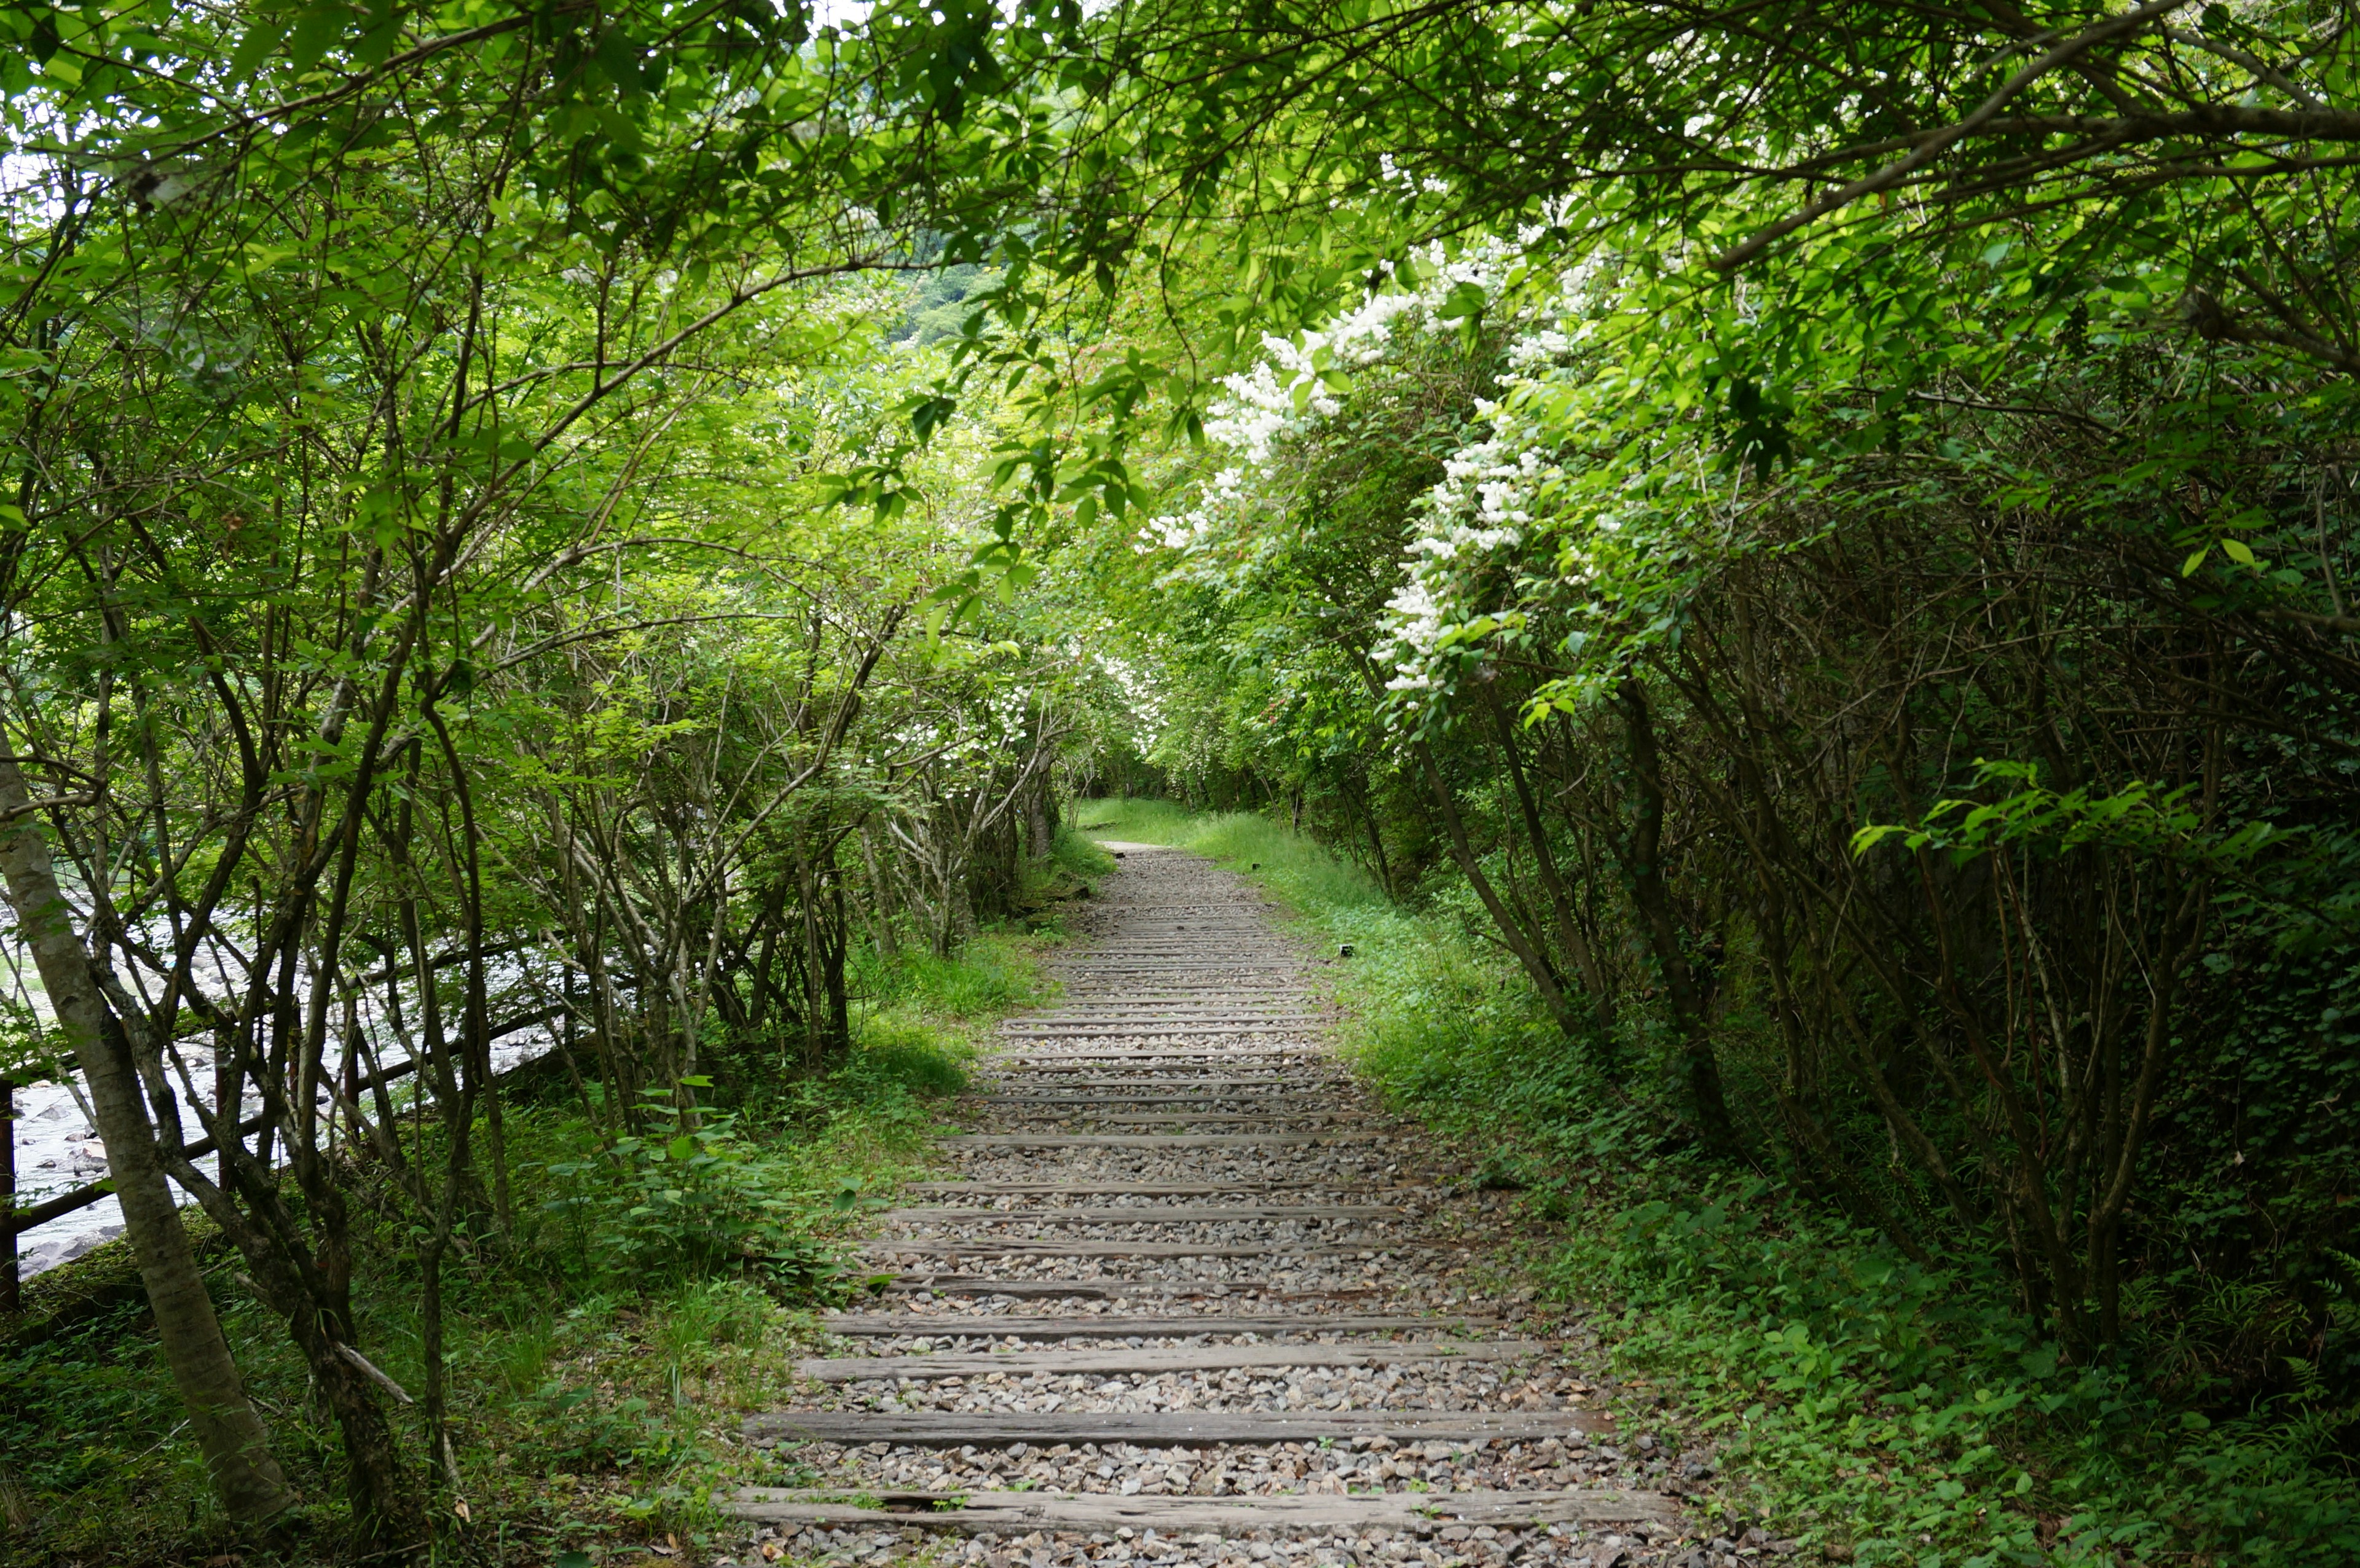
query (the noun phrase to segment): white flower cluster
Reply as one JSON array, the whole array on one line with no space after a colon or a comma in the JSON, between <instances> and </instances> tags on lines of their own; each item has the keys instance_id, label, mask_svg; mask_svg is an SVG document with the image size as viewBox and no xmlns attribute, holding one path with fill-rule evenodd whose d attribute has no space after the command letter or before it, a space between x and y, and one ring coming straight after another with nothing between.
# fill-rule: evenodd
<instances>
[{"instance_id":1,"label":"white flower cluster","mask_svg":"<svg viewBox=\"0 0 2360 1568\"><path fill-rule=\"evenodd\" d=\"M1437 245L1419 258L1420 288L1373 294L1361 306L1324 331L1306 331L1295 339L1264 336L1265 358L1249 372L1224 378L1225 397L1211 408L1204 425L1208 440L1228 450L1238 461L1216 473L1201 490L1195 506L1181 514L1151 519L1139 532L1136 549L1195 551L1229 536L1254 515L1283 440L1332 418L1342 409L1334 383L1385 359L1404 317L1430 333L1455 330L1439 313L1453 289L1471 283L1491 298L1513 256L1505 246L1493 246L1471 256L1450 259Z\"/></svg>"},{"instance_id":2,"label":"white flower cluster","mask_svg":"<svg viewBox=\"0 0 2360 1568\"><path fill-rule=\"evenodd\" d=\"M1590 528L1565 530L1567 506L1593 506L1558 455L1597 397L1614 396L1568 365L1592 337L1591 317L1601 292L1614 288L1611 260L1593 257L1560 275L1555 299L1527 313L1505 352L1500 397L1476 404L1480 436L1445 459L1443 478L1419 501L1402 563L1403 579L1371 655L1391 673L1387 685L1412 707L1448 683L1450 658L1524 623L1539 528L1548 528L1551 561L1541 572L1578 590L1597 579L1601 551L1621 551L1620 518L1608 510L1589 517ZM1202 486L1189 511L1156 519L1140 532L1140 550L1172 549L1185 558L1175 576L1238 589L1252 575L1255 561L1283 544L1263 523L1288 497L1287 444L1342 411L1338 393L1352 373L1383 362L1411 330L1437 333L1458 330L1440 311L1454 289L1471 283L1494 303L1512 268L1542 240L1527 234L1524 251L1501 244L1469 259L1421 258L1422 288L1380 295L1324 331L1265 341L1265 355L1251 373L1231 377L1206 430L1232 458Z\"/></svg>"},{"instance_id":3,"label":"white flower cluster","mask_svg":"<svg viewBox=\"0 0 2360 1568\"><path fill-rule=\"evenodd\" d=\"M1451 631L1488 613L1497 624L1512 624L1517 615L1486 580L1486 569L1502 554L1524 544L1540 489L1563 476L1549 454L1555 444L1543 427L1511 402L1480 402L1477 408L1491 433L1445 460L1445 477L1424 497L1417 512L1418 528L1404 549L1404 585L1389 603L1388 637L1375 649L1379 661L1394 670L1387 687L1398 692L1423 691L1437 687L1439 655Z\"/></svg>"}]
</instances>

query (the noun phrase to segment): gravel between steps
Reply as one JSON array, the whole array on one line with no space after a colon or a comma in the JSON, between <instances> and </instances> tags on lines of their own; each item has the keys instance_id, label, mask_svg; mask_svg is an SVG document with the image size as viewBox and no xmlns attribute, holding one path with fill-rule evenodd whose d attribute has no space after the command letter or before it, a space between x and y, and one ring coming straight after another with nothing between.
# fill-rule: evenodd
<instances>
[{"instance_id":1,"label":"gravel between steps","mask_svg":"<svg viewBox=\"0 0 2360 1568\"><path fill-rule=\"evenodd\" d=\"M904 1255L904 1273L1094 1286L1104 1294L994 1296L898 1289L859 1308L909 1316L909 1334L832 1343L832 1356L1043 1351L991 1334L994 1316L1300 1316L1301 1332L1082 1336L1056 1342L1065 1349L1321 1342L1323 1315L1471 1315L1499 1319L1479 1335L1516 1338L1523 1301L1499 1255L1516 1229L1502 1195L1470 1191L1463 1171L1415 1127L1386 1116L1324 1056L1314 1030L1142 1037L1118 1020L1102 1034L1020 1039L988 1068L959 1112L969 1132L1165 1132L1164 1126L1098 1127L1092 1117L1127 1105L996 1105L988 1094L1183 1093L1196 1110L1267 1114L1260 1127L1207 1127L1206 1133L1313 1131L1334 1141L1274 1149L948 1149L940 1181L1055 1183L1064 1191L965 1196L934 1189L907 1202L975 1213L893 1223L869 1256L890 1260L893 1241L1177 1242L1267 1247L1267 1256L1100 1258ZM1137 1497L1333 1496L1618 1487L1650 1492L1704 1456L1657 1454L1633 1439L1396 1443L1382 1438L1164 1449L1116 1443L940 1449L811 1443L780 1446L769 1483L855 1500L888 1493L968 1494L1013 1488ZM1002 1568L1090 1563L1239 1568L1250 1563L1531 1564L1537 1568L1725 1568L1765 1561L1764 1542L1698 1541L1653 1520L1633 1525L1326 1533L1258 1530L1170 1536L1130 1530L954 1538L886 1525L762 1527L718 1564L791 1560L877 1564L911 1560ZM837 1385L807 1384L794 1410L1070 1412L1390 1410L1521 1411L1595 1408L1611 1386L1595 1364L1595 1337L1579 1330L1526 1363L1432 1363L1063 1376L1039 1371L912 1379L891 1374ZM1189 855L1134 848L1086 917L1100 943L1066 961L1080 980L1056 1006L1061 1018L1087 1017L1093 1004L1134 1014L1153 996L1198 996L1185 1006L1319 1012L1316 960L1284 972L1259 966L1289 951L1279 935L1241 944L1239 932L1264 906L1235 878ZM1403 1216L1045 1225L992 1211L1400 1203ZM1189 971L1164 952L1116 975L1127 935L1164 945L1198 914L1218 929L1207 962ZM1150 1183L1233 1189L1235 1197L1092 1195L1091 1186ZM1118 1090L1062 1090L1060 1081L1081 1074L1147 1081ZM1188 1054L1170 1063L1106 1054L1150 1047ZM1329 1126L1289 1114L1309 1087ZM1185 1128L1185 1111L1153 1103L1142 1108ZM1328 1335L1364 1350L1391 1335ZM1254 1100L1260 1083L1289 1092L1285 1102ZM1208 1078L1253 1082L1191 1091Z\"/></svg>"}]
</instances>

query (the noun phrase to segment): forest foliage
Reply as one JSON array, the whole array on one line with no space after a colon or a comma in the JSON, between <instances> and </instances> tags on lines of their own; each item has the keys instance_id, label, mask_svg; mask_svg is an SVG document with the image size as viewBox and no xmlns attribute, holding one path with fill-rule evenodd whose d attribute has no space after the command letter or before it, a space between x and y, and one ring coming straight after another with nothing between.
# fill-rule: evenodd
<instances>
[{"instance_id":1,"label":"forest foliage","mask_svg":"<svg viewBox=\"0 0 2360 1568\"><path fill-rule=\"evenodd\" d=\"M442 1290L523 1223L497 1042L536 1031L557 1043L616 1182L771 1091L856 1066L864 964L938 961L1053 885L1057 800L1109 782L1278 811L1363 860L1387 897L1453 914L1515 966L1572 1063L1667 1156L1756 1177L1873 1233L1918 1270L1977 1264L2070 1366L2111 1368L2191 1414L2298 1410L2324 1471L2351 1447L2355 969L2353 145L2360 136L2353 16L2333 0L1923 5L1347 0L883 5L838 15L735 1L147 4L5 9L9 233L0 266L0 839L21 972L45 993L32 1068L79 1068L113 1167L169 1363L223 1508L258 1520L291 1497L165 1185L196 1195L337 1424L354 1552L401 1552L453 1527ZM355 1292L393 1236L421 1293L418 1412L398 1409Z\"/></svg>"}]
</instances>

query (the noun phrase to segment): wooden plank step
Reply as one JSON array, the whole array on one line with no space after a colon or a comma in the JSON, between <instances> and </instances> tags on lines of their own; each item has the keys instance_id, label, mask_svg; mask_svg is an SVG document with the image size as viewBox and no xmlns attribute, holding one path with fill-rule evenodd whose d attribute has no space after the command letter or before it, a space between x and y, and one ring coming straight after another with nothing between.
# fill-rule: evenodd
<instances>
[{"instance_id":1,"label":"wooden plank step","mask_svg":"<svg viewBox=\"0 0 2360 1568\"><path fill-rule=\"evenodd\" d=\"M994 1446L1128 1443L1142 1446L1194 1446L1300 1443L1382 1436L1397 1442L1540 1441L1549 1437L1612 1434L1615 1429L1611 1414L1589 1410L1459 1412L1371 1410L1328 1411L963 1412L933 1410L774 1412L750 1416L743 1425L748 1438L760 1443L811 1441L854 1444L880 1442L922 1447Z\"/></svg>"},{"instance_id":2,"label":"wooden plank step","mask_svg":"<svg viewBox=\"0 0 2360 1568\"><path fill-rule=\"evenodd\" d=\"M1194 942L1186 932L1143 932L1122 942L1079 949L1065 961L1068 965L1116 963L1184 964L1202 967L1243 964L1270 968L1289 967L1306 962L1302 959L1272 956L1272 944L1267 941L1249 945L1228 941L1218 944ZM1207 932L1207 936L1247 934Z\"/></svg>"},{"instance_id":3,"label":"wooden plank step","mask_svg":"<svg viewBox=\"0 0 2360 1568\"><path fill-rule=\"evenodd\" d=\"M1304 1012L1210 1015L1195 1013L1173 1014L1164 1009L1149 1009L1137 1012L1095 1011L1012 1018L1003 1024L1006 1029L1070 1029L1122 1026L1188 1027L1212 1029L1233 1026L1271 1025L1314 1025L1333 1021L1328 1015Z\"/></svg>"},{"instance_id":4,"label":"wooden plank step","mask_svg":"<svg viewBox=\"0 0 2360 1568\"><path fill-rule=\"evenodd\" d=\"M1047 1089L1043 1092L1017 1092L1013 1089L971 1089L959 1098L988 1105L1224 1105L1239 1100L1252 1105L1293 1105L1297 1103L1333 1106L1340 1083L1317 1089L1295 1089L1294 1078L1273 1078L1231 1089L1199 1089L1185 1083L1175 1089L1136 1089L1129 1094L1077 1094L1070 1089Z\"/></svg>"},{"instance_id":5,"label":"wooden plank step","mask_svg":"<svg viewBox=\"0 0 2360 1568\"><path fill-rule=\"evenodd\" d=\"M1013 1040L1185 1039L1308 1033L1316 1025L1308 1022L1240 1022L1207 1025L1124 1021L1105 1023L1049 1026L1003 1025L1000 1032L1002 1038Z\"/></svg>"},{"instance_id":6,"label":"wooden plank step","mask_svg":"<svg viewBox=\"0 0 2360 1568\"><path fill-rule=\"evenodd\" d=\"M1179 1300L1242 1302L1255 1296L1266 1301L1346 1301L1380 1294L1382 1288L1374 1285L1330 1290L1283 1290L1268 1285L1217 1279L1159 1281L1123 1279L1062 1280L1019 1279L914 1269L896 1274L883 1289L901 1293L991 1298L1003 1296L1012 1300Z\"/></svg>"},{"instance_id":7,"label":"wooden plank step","mask_svg":"<svg viewBox=\"0 0 2360 1568\"><path fill-rule=\"evenodd\" d=\"M1236 1537L1255 1531L1356 1533L1382 1530L1425 1535L1457 1525L1542 1530L1550 1525L1623 1523L1674 1517L1675 1502L1659 1495L1606 1487L1546 1492L1388 1493L1353 1497L1311 1496L1187 1497L978 1490L961 1494L888 1493L875 1509L838 1501L845 1494L746 1487L722 1506L733 1517L775 1524L890 1526L970 1535L1029 1533L1034 1531L1104 1533L1124 1529L1170 1535L1209 1531Z\"/></svg>"},{"instance_id":8,"label":"wooden plank step","mask_svg":"<svg viewBox=\"0 0 2360 1568\"><path fill-rule=\"evenodd\" d=\"M1537 1339L1393 1342L1359 1345L1238 1345L1174 1347L1128 1347L804 1358L796 1363L796 1376L831 1384L899 1378L979 1377L1000 1372L1010 1377L1174 1373L1317 1367L1364 1368L1427 1362L1486 1362L1530 1360L1549 1354L1552 1346Z\"/></svg>"},{"instance_id":9,"label":"wooden plank step","mask_svg":"<svg viewBox=\"0 0 2360 1568\"><path fill-rule=\"evenodd\" d=\"M1202 1024L1241 1022L1327 1022L1332 1016L1313 1007L1306 999L1290 1004L1277 1001L1251 1006L1201 1007L1173 1003L1130 1006L1110 1002L1051 1009L1008 1018L1010 1025L1095 1023L1115 1019Z\"/></svg>"},{"instance_id":10,"label":"wooden plank step","mask_svg":"<svg viewBox=\"0 0 2360 1568\"><path fill-rule=\"evenodd\" d=\"M988 1059L975 1081L978 1096L1003 1093L1065 1094L1109 1089L1156 1090L1218 1093L1284 1091L1292 1088L1331 1094L1353 1089L1354 1081L1319 1058L1273 1062L1259 1076L1236 1075L1236 1063L1207 1062L1192 1069L1190 1073L1169 1073L1144 1077L1135 1070L1109 1073L1107 1066L1082 1062L1065 1070L1014 1064L1010 1071L997 1071L1004 1059Z\"/></svg>"},{"instance_id":11,"label":"wooden plank step","mask_svg":"<svg viewBox=\"0 0 2360 1568\"><path fill-rule=\"evenodd\" d=\"M1277 1000L1224 1007L1195 1007L1187 1002L1097 1002L1089 1007L1054 1007L1051 1009L1018 1014L1010 1023L1094 1023L1099 1018L1171 1018L1186 1023L1229 1023L1234 1018L1244 1018L1251 1023L1276 1023L1302 1018L1316 1022L1329 1016L1322 1011L1310 1011L1310 999L1295 1002Z\"/></svg>"},{"instance_id":12,"label":"wooden plank step","mask_svg":"<svg viewBox=\"0 0 2360 1568\"><path fill-rule=\"evenodd\" d=\"M1078 1113L1164 1114L1168 1110L1177 1114L1236 1115L1241 1112L1213 1107L1240 1105L1278 1116L1336 1115L1341 1087L1322 1093L1231 1091L1203 1095L1164 1094L1113 1095L981 1093L963 1097L963 1108L978 1113L1000 1112L1034 1116L1069 1110Z\"/></svg>"},{"instance_id":13,"label":"wooden plank step","mask_svg":"<svg viewBox=\"0 0 2360 1568\"><path fill-rule=\"evenodd\" d=\"M1200 986L1169 986L1161 988L1135 985L1098 985L1088 983L1066 985L1061 994L1064 1001L1101 1000L1113 1005L1146 1005L1202 1003L1206 1005L1238 1005L1250 999L1258 999L1254 1005L1314 1005L1318 999L1307 985L1265 985L1236 980Z\"/></svg>"},{"instance_id":14,"label":"wooden plank step","mask_svg":"<svg viewBox=\"0 0 2360 1568\"><path fill-rule=\"evenodd\" d=\"M1136 1315L1122 1313L1048 1315L935 1313L902 1312L823 1314L820 1326L830 1333L848 1337L912 1336L1043 1340L1090 1337L1175 1337L1196 1334L1454 1332L1470 1332L1495 1325L1499 1320L1465 1317L1439 1318L1328 1313L1195 1314Z\"/></svg>"},{"instance_id":15,"label":"wooden plank step","mask_svg":"<svg viewBox=\"0 0 2360 1568\"><path fill-rule=\"evenodd\" d=\"M1164 1242L1135 1240L1087 1241L871 1238L859 1244L862 1256L923 1258L1262 1258L1289 1259L1314 1257L1347 1257L1363 1253L1385 1255L1452 1247L1448 1242L1374 1238L1316 1244L1299 1242L1272 1243Z\"/></svg>"},{"instance_id":16,"label":"wooden plank step","mask_svg":"<svg viewBox=\"0 0 2360 1568\"><path fill-rule=\"evenodd\" d=\"M1136 1072L1158 1066L1174 1073L1209 1072L1243 1063L1283 1071L1295 1066L1331 1069L1322 1076L1339 1078L1332 1070L1334 1060L1318 1048L1304 1046L1271 1051L1249 1049L1196 1052L1098 1047L1079 1048L1055 1052L1032 1051L995 1052L983 1059L986 1071L1015 1070L1042 1080L1070 1073L1104 1071L1107 1063L1121 1063Z\"/></svg>"},{"instance_id":17,"label":"wooden plank step","mask_svg":"<svg viewBox=\"0 0 2360 1568\"><path fill-rule=\"evenodd\" d=\"M1274 1107L1262 1112L1207 1112L1180 1108L1166 1112L1139 1112L1086 1111L1078 1115L1053 1109L1012 1112L999 1119L1022 1124L1054 1124L1076 1120L1105 1126L1147 1126L1166 1127L1181 1123L1203 1127L1262 1126L1278 1122L1325 1126L1366 1121L1362 1113L1314 1110L1290 1111Z\"/></svg>"},{"instance_id":18,"label":"wooden plank step","mask_svg":"<svg viewBox=\"0 0 2360 1568\"><path fill-rule=\"evenodd\" d=\"M1160 949L1142 949L1078 954L1057 966L1063 972L1083 976L1112 975L1183 975L1200 974L1275 975L1302 975L1310 965L1301 959L1271 956L1266 950L1260 953L1225 953L1192 950L1185 945Z\"/></svg>"},{"instance_id":19,"label":"wooden plank step","mask_svg":"<svg viewBox=\"0 0 2360 1568\"><path fill-rule=\"evenodd\" d=\"M977 1065L985 1073L1009 1066L1036 1073L1045 1066L1109 1077L1124 1077L1189 1085L1232 1077L1245 1083L1264 1083L1296 1071L1317 1073L1322 1082L1352 1083L1352 1073L1323 1047L1302 1042L1274 1046L1242 1044L1192 1048L1179 1042L1159 1047L1056 1045L1037 1039L1006 1040L989 1046Z\"/></svg>"},{"instance_id":20,"label":"wooden plank step","mask_svg":"<svg viewBox=\"0 0 2360 1568\"><path fill-rule=\"evenodd\" d=\"M1127 1135L973 1134L951 1135L936 1141L945 1149L1229 1149L1319 1147L1383 1142L1382 1137L1372 1134L1356 1136L1325 1132L1301 1135Z\"/></svg>"},{"instance_id":21,"label":"wooden plank step","mask_svg":"<svg viewBox=\"0 0 2360 1568\"><path fill-rule=\"evenodd\" d=\"M1080 1090L1131 1089L1142 1092L1140 1097L1151 1099L1164 1097L1156 1091L1216 1093L1229 1089L1245 1089L1304 1094L1330 1094L1353 1083L1347 1075L1338 1074L1314 1078L1300 1073L1280 1073L1275 1068L1270 1075L1260 1077L1144 1077L1137 1075L1097 1077L1060 1074L1052 1087L1058 1095ZM1035 1075L1030 1074L986 1079L985 1083L1024 1086L1022 1094L989 1087L973 1091L977 1097L1047 1098L1051 1095L1040 1092ZM1319 1087L1299 1087L1307 1083Z\"/></svg>"},{"instance_id":22,"label":"wooden plank step","mask_svg":"<svg viewBox=\"0 0 2360 1568\"><path fill-rule=\"evenodd\" d=\"M1126 1080L1135 1088L1192 1093L1224 1086L1264 1091L1339 1087L1357 1082L1334 1058L1310 1046L1292 1047L1269 1059L1226 1060L1240 1053L1219 1046L1201 1051L1189 1048L1153 1048L1153 1055L1183 1058L1180 1062L1131 1063L1118 1057L1095 1065L1094 1075L1111 1080ZM1109 1046L1053 1050L1043 1044L1043 1036L1008 1040L977 1063L984 1075L1013 1059L1088 1066L1095 1052L1110 1050L1131 1051L1133 1046ZM1014 1074L1001 1080L1015 1087ZM1305 1074L1314 1075L1312 1083L1302 1082ZM1041 1087L1065 1088L1063 1083Z\"/></svg>"},{"instance_id":23,"label":"wooden plank step","mask_svg":"<svg viewBox=\"0 0 2360 1568\"><path fill-rule=\"evenodd\" d=\"M1321 1056L1325 1053L1315 1044L1218 1044L1214 1047L1170 1047L1166 1050L1137 1050L1110 1046L1085 1051L999 1051L999 1056L1021 1062L1026 1056L1036 1056L1043 1061L1085 1061L1092 1056L1103 1056L1110 1061L1283 1061L1290 1056Z\"/></svg>"},{"instance_id":24,"label":"wooden plank step","mask_svg":"<svg viewBox=\"0 0 2360 1568\"><path fill-rule=\"evenodd\" d=\"M904 1184L901 1190L910 1192L983 1195L1061 1194L1075 1196L1128 1195L1158 1196L1244 1195L1300 1191L1305 1184L1299 1181L1268 1182L1242 1181L1202 1182L1095 1182L1084 1184L1053 1181L916 1181ZM1444 1190L1426 1184L1397 1183L1354 1191L1356 1195L1396 1194L1431 1196Z\"/></svg>"},{"instance_id":25,"label":"wooden plank step","mask_svg":"<svg viewBox=\"0 0 2360 1568\"><path fill-rule=\"evenodd\" d=\"M1209 919L1203 922L1206 943L1196 944L1197 920L1172 921L1162 930L1128 924L1120 931L1104 933L1059 955L1065 963L1086 963L1107 957L1142 953L1185 956L1194 949L1212 958L1273 964L1294 958L1266 927L1257 931L1245 920L1218 921Z\"/></svg>"},{"instance_id":26,"label":"wooden plank step","mask_svg":"<svg viewBox=\"0 0 2360 1568\"><path fill-rule=\"evenodd\" d=\"M877 1216L884 1224L952 1221L1058 1225L1141 1224L1153 1225L1315 1219L1408 1217L1409 1210L1398 1205L1357 1204L1346 1205L1175 1206L1114 1205L997 1210L947 1206L925 1206L889 1210Z\"/></svg>"}]
</instances>

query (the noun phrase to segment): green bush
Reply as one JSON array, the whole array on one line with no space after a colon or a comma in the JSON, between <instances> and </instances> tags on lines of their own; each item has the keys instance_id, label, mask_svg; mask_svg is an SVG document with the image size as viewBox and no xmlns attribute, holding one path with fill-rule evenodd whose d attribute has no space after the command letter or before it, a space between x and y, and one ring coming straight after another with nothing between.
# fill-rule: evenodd
<instances>
[{"instance_id":1,"label":"green bush","mask_svg":"<svg viewBox=\"0 0 2360 1568\"><path fill-rule=\"evenodd\" d=\"M1556 1029L1520 975L1475 942L1447 906L1418 914L1388 904L1368 877L1307 839L1255 815L1196 817L1162 801L1086 801L1077 819L1102 837L1175 844L1252 873L1327 942L1354 945L1341 979L1348 1056L1389 1101L1448 1131L1481 1136L1485 1180L1524 1189L1526 1207L1561 1225L1537 1265L1548 1294L1607 1335L1617 1368L1679 1399L1682 1426L1713 1443L1721 1473L1708 1508L1804 1538L1860 1563L1947 1568L2209 1560L2275 1568L2360 1559L2360 1490L2339 1444L2356 1412L2302 1397L2265 1401L2225 1423L2169 1397L2136 1364L2071 1366L2011 1303L2009 1286L1986 1258L1919 1266L1806 1195L1717 1168L1664 1142L1658 1120L1617 1094L1594 1059ZM1661 1421L1648 1403L1624 1412L1635 1423ZM2360 1264L2354 1264L2348 1295L2360 1303Z\"/></svg>"}]
</instances>

